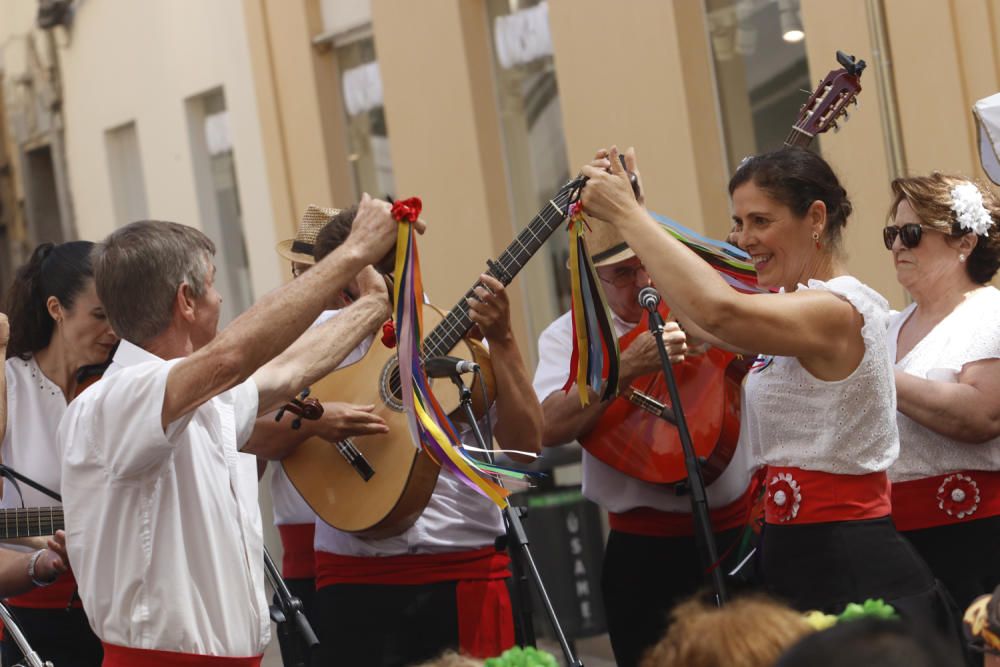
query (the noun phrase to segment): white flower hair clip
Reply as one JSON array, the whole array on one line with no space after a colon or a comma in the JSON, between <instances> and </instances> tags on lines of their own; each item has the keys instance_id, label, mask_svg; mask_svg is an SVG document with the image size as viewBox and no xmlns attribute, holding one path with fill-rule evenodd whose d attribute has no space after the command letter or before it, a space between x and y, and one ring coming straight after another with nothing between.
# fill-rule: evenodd
<instances>
[{"instance_id":1,"label":"white flower hair clip","mask_svg":"<svg viewBox=\"0 0 1000 667\"><path fill-rule=\"evenodd\" d=\"M986 235L994 221L984 206L982 194L978 187L970 182L964 182L951 189L951 208L961 228L981 236Z\"/></svg>"}]
</instances>

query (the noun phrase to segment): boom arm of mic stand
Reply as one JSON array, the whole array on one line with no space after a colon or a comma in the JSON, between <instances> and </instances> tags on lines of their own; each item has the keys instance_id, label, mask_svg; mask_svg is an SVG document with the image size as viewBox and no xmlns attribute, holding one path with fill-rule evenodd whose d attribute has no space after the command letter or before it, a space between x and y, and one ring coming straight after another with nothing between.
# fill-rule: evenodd
<instances>
[{"instance_id":1,"label":"boom arm of mic stand","mask_svg":"<svg viewBox=\"0 0 1000 667\"><path fill-rule=\"evenodd\" d=\"M38 655L31 647L18 626L4 603L0 603L0 619L2 619L5 631L9 633L20 650L29 667L53 667L53 663L46 661L42 661Z\"/></svg>"},{"instance_id":2,"label":"boom arm of mic stand","mask_svg":"<svg viewBox=\"0 0 1000 667\"><path fill-rule=\"evenodd\" d=\"M683 450L696 534L700 533L706 569L710 571L717 606L722 606L727 598L721 569L718 565L717 550L709 513L706 493L700 465L692 443L680 399L676 381L663 338L664 320L655 307L649 310L649 326L657 345L661 363L665 375Z\"/></svg>"},{"instance_id":3,"label":"boom arm of mic stand","mask_svg":"<svg viewBox=\"0 0 1000 667\"><path fill-rule=\"evenodd\" d=\"M278 597L280 607L286 622L291 621L297 629L306 645L310 650L319 645L319 641L302 610L302 603L300 599L292 595L276 567L268 551L265 546L264 551L264 561L266 573L273 588Z\"/></svg>"}]
</instances>

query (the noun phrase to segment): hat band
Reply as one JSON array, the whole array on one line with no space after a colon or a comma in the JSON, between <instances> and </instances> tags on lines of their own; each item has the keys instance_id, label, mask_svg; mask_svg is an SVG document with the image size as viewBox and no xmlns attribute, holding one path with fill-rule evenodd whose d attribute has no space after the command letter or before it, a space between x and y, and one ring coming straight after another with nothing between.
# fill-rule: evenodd
<instances>
[{"instance_id":1,"label":"hat band","mask_svg":"<svg viewBox=\"0 0 1000 667\"><path fill-rule=\"evenodd\" d=\"M302 241L294 240L291 246L291 251L295 252L309 255L313 255L314 249L314 244Z\"/></svg>"},{"instance_id":2,"label":"hat band","mask_svg":"<svg viewBox=\"0 0 1000 667\"><path fill-rule=\"evenodd\" d=\"M596 254L592 255L592 261L597 262L603 261L605 259L620 253L628 249L627 243L623 242Z\"/></svg>"}]
</instances>

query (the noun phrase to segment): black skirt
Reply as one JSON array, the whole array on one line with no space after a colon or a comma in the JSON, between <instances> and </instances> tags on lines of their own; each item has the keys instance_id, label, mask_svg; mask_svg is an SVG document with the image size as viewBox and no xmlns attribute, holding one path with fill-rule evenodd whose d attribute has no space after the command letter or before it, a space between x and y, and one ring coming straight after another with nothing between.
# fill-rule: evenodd
<instances>
[{"instance_id":1,"label":"black skirt","mask_svg":"<svg viewBox=\"0 0 1000 667\"><path fill-rule=\"evenodd\" d=\"M818 610L838 615L848 603L880 598L897 609L901 616L926 626L935 628L958 644L960 635L956 620L958 611L951 599L909 542L898 533L889 517L868 520L792 525L767 524L763 531L759 564L764 585L771 594L800 610Z\"/></svg>"},{"instance_id":2,"label":"black skirt","mask_svg":"<svg viewBox=\"0 0 1000 667\"><path fill-rule=\"evenodd\" d=\"M961 523L905 532L901 534L909 540L928 565L936 578L945 586L961 610L967 608L977 596L993 591L1000 583L1000 515Z\"/></svg>"}]
</instances>

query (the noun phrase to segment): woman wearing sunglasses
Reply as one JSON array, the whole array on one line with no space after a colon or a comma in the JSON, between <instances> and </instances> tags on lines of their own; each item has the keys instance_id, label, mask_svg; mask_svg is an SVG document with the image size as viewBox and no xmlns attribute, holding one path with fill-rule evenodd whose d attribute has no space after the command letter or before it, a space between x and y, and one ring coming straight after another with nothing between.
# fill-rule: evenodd
<instances>
[{"instance_id":1,"label":"woman wearing sunglasses","mask_svg":"<svg viewBox=\"0 0 1000 667\"><path fill-rule=\"evenodd\" d=\"M892 184L894 199L890 212L890 224L883 229L885 245L891 252L898 280L913 298L913 303L891 319L888 348L895 367L901 452L891 469L893 517L898 529L907 536L963 609L979 595L1000 585L1000 570L995 559L1000 552L1000 291L988 285L1000 266L1000 202L992 191L960 177L935 173L929 176L897 179Z\"/></svg>"},{"instance_id":2,"label":"woman wearing sunglasses","mask_svg":"<svg viewBox=\"0 0 1000 667\"><path fill-rule=\"evenodd\" d=\"M852 209L847 194L829 165L818 155L802 149L784 149L746 159L729 182L736 241L751 256L761 285L783 289L779 294L747 295L736 292L698 256L668 234L636 202L613 149L608 173L588 165L582 199L586 214L614 223L639 255L673 312L679 313L690 334L736 351L752 350L773 357L748 376L745 386L743 437L765 469L765 525L761 539L760 570L769 591L800 609L820 609L839 614L850 601L881 597L907 616L952 632L943 600L928 568L892 525L888 471L899 450L892 368L887 351L888 304L882 297L846 272L840 238Z\"/></svg>"}]
</instances>

